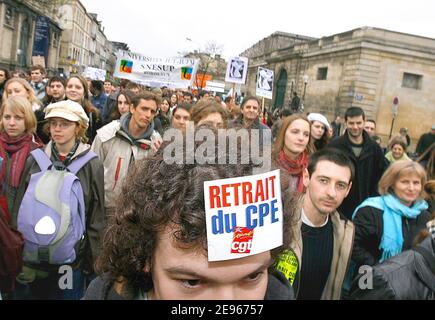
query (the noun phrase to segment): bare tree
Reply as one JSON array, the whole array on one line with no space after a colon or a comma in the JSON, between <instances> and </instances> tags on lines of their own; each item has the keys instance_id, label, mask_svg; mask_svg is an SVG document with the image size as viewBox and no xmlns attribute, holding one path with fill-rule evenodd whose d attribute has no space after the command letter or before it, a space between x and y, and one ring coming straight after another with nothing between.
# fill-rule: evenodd
<instances>
[{"instance_id":1,"label":"bare tree","mask_svg":"<svg viewBox=\"0 0 435 320\"><path fill-rule=\"evenodd\" d=\"M222 54L223 49L223 45L221 45L213 41L210 41L205 44L205 48L204 52L208 53L209 54L213 57L217 54Z\"/></svg>"},{"instance_id":2,"label":"bare tree","mask_svg":"<svg viewBox=\"0 0 435 320\"><path fill-rule=\"evenodd\" d=\"M222 53L223 49L223 45L218 44L214 41L210 41L205 44L204 49L205 50L201 52L199 49L198 57L200 61L198 69L198 73L203 75L199 77L195 77L195 86L201 91L205 84L204 81L207 73L211 67L211 65L215 59L215 56Z\"/></svg>"}]
</instances>

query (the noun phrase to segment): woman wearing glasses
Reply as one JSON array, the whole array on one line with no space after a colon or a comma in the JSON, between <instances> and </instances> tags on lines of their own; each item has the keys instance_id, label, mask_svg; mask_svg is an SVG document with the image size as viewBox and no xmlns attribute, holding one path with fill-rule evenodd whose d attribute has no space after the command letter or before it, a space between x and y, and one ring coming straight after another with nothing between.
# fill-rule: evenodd
<instances>
[{"instance_id":1,"label":"woman wearing glasses","mask_svg":"<svg viewBox=\"0 0 435 320\"><path fill-rule=\"evenodd\" d=\"M100 240L105 223L104 202L104 178L103 165L97 157L93 157L84 164L76 173L82 187L85 212L85 231L83 239L75 244L76 259L70 263L65 263L72 271L73 280L72 289L66 288L62 289L58 286L64 273L59 273L59 265L43 262L38 264L34 263L25 263L23 271L17 278L18 283L15 298L20 299L70 299L77 300L81 298L84 292L87 281L92 279L94 273L93 268L94 260L98 256ZM86 133L88 128L89 119L81 105L71 100L66 100L49 105L45 110L46 125L51 139L44 149L45 153L52 162L54 169L61 171L66 170L71 171L69 167L90 151L90 147L87 143ZM27 160L18 191L17 200L18 204L15 208L18 218L18 230L21 219L20 215L27 214L19 207L28 187L31 175L41 171L32 153Z\"/></svg>"}]
</instances>

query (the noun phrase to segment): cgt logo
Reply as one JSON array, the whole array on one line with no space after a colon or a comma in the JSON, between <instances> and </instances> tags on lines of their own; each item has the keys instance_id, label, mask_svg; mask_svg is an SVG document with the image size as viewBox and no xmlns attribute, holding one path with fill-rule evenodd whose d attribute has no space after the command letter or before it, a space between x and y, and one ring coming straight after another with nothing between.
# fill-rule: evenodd
<instances>
[{"instance_id":1,"label":"cgt logo","mask_svg":"<svg viewBox=\"0 0 435 320\"><path fill-rule=\"evenodd\" d=\"M128 73L132 73L133 61L125 60L121 60L120 67L120 72Z\"/></svg>"},{"instance_id":2,"label":"cgt logo","mask_svg":"<svg viewBox=\"0 0 435 320\"><path fill-rule=\"evenodd\" d=\"M192 76L192 74L193 68L189 67L182 67L181 70L181 79L184 80L191 80Z\"/></svg>"},{"instance_id":3,"label":"cgt logo","mask_svg":"<svg viewBox=\"0 0 435 320\"><path fill-rule=\"evenodd\" d=\"M231 245L231 253L250 253L252 245L252 242L254 231L255 230L244 227L235 227L234 230L233 241Z\"/></svg>"}]
</instances>

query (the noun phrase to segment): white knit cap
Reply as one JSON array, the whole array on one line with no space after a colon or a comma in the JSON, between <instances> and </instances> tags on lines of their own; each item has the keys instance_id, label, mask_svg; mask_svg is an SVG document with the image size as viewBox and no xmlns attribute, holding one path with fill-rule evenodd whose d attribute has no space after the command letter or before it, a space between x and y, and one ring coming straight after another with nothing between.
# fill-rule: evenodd
<instances>
[{"instance_id":1,"label":"white knit cap","mask_svg":"<svg viewBox=\"0 0 435 320\"><path fill-rule=\"evenodd\" d=\"M323 115L319 113L310 113L308 116L308 120L312 122L317 121L323 124L328 130L330 127L330 125L326 117Z\"/></svg>"}]
</instances>

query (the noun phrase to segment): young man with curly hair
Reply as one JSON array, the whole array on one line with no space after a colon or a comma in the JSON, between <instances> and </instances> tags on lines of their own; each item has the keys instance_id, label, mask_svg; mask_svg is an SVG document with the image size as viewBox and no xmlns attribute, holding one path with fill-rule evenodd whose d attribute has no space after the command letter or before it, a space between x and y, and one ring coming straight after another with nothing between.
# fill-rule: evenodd
<instances>
[{"instance_id":1,"label":"young man with curly hair","mask_svg":"<svg viewBox=\"0 0 435 320\"><path fill-rule=\"evenodd\" d=\"M204 299L210 300L221 299L229 300L254 299L293 300L293 290L284 276L272 267L274 259L283 250L289 247L292 237L289 215L291 211L283 207L283 245L277 248L241 258L221 261L209 261L207 255L207 235L204 190L204 182L236 177L243 177L253 175L254 164L233 164L223 165L219 153L215 153L215 164L211 164L210 157L205 165L196 160L193 164L169 164L164 161L164 149L168 144L164 143L155 156L139 162L129 174L122 191L116 214L108 226L104 241L103 252L97 264L100 276L92 282L84 299L101 300L124 299L167 300ZM240 157L240 145L231 151ZM186 153L185 134L181 148ZM228 160L230 152L228 148L225 156ZM217 138L217 130L208 127L215 134ZM201 143L195 140L195 148Z\"/></svg>"}]
</instances>

